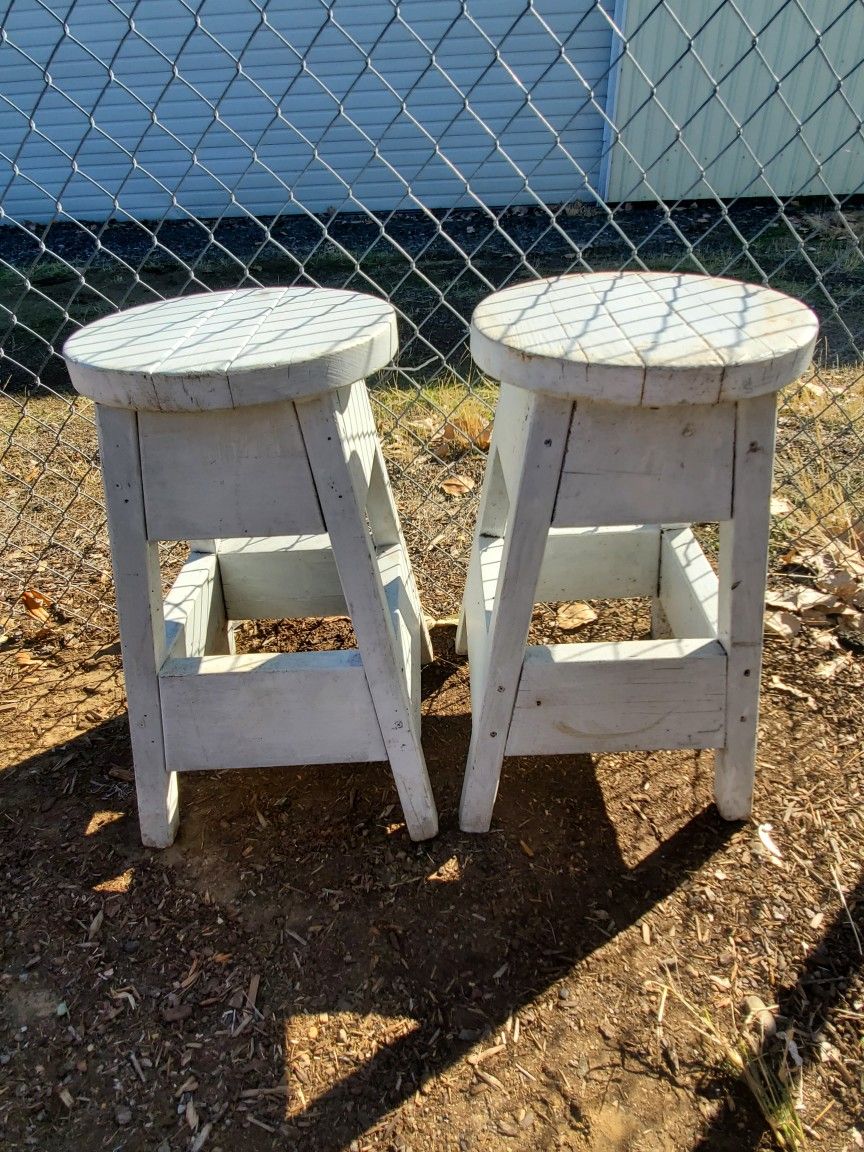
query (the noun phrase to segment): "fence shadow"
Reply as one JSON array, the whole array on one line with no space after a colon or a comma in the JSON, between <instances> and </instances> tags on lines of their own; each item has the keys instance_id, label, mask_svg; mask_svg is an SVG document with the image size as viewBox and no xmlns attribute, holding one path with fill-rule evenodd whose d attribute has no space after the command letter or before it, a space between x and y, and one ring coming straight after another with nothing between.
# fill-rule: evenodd
<instances>
[{"instance_id":1,"label":"fence shadow","mask_svg":"<svg viewBox=\"0 0 864 1152\"><path fill-rule=\"evenodd\" d=\"M818 943L795 974L793 979L782 986L777 997L776 1013L781 1024L785 1021L796 1022L806 1017L810 1036L818 1035L831 1020L850 981L864 969L864 959L859 952L847 913L841 908L828 926ZM693 1152L714 1152L722 1136L735 1122L734 1108L747 1107L753 1118L746 1130L741 1132L738 1146L742 1152L753 1152L760 1147L769 1126L753 1104L743 1083L739 1082L731 1103L728 1097L712 1121ZM864 903L864 878L855 888L845 897L851 912ZM800 1050L804 1062L805 1090L807 1071L812 1069L817 1058L816 1046L806 1043ZM860 1105L860 1113L864 1117L864 1105Z\"/></svg>"}]
</instances>

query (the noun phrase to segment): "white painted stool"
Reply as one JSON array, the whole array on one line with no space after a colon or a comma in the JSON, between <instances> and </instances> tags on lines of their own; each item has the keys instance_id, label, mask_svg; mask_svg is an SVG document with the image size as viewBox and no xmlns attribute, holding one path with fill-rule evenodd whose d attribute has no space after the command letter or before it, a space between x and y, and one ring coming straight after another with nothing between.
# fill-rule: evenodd
<instances>
[{"instance_id":1,"label":"white painted stool","mask_svg":"<svg viewBox=\"0 0 864 1152\"><path fill-rule=\"evenodd\" d=\"M363 379L389 362L397 349L396 314L386 302L354 292L272 287L197 295L146 305L100 320L74 335L63 349L73 384L96 403L126 683L141 832L144 843L161 848L172 843L178 823L177 771L390 760L410 836L421 840L437 833L437 817L420 742L419 664L432 654ZM230 622L251 618L351 615L359 650L235 656ZM192 550L163 605L157 541L192 540Z\"/></svg>"},{"instance_id":2,"label":"white painted stool","mask_svg":"<svg viewBox=\"0 0 864 1152\"><path fill-rule=\"evenodd\" d=\"M479 833L489 828L504 755L542 755L678 748L716 748L715 796L721 815L732 820L750 813L754 773L775 418L775 392L803 372L810 360L819 325L811 310L780 293L740 282L688 275L633 272L566 276L523 284L492 294L477 307L471 323L471 351L479 368L502 382L457 642L470 656L473 729L460 810L461 828ZM525 647L534 602L650 595L655 603L653 640ZM687 524L719 522L719 581ZM673 639L659 639L663 616Z\"/></svg>"}]
</instances>

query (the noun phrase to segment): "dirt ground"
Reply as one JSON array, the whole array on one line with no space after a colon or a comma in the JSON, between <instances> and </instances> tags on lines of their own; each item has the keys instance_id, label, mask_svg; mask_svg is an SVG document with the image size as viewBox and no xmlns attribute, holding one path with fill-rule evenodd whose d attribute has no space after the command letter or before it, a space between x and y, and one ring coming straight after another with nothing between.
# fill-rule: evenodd
<instances>
[{"instance_id":1,"label":"dirt ground","mask_svg":"<svg viewBox=\"0 0 864 1152\"><path fill-rule=\"evenodd\" d=\"M457 831L456 807L471 723L466 664L453 650L454 627L444 620L433 629L437 660L424 670L424 743L441 817L441 835L422 845L409 842L386 765L186 775L182 781L180 835L167 852L145 851L139 844L118 645L65 622L28 620L0 649L0 870L0 1134L7 1149L221 1152L274 1149L484 1152L561 1149L625 1152L768 1149L775 1143L745 1083L731 1068L720 1041L737 1042L744 996L757 995L774 1010L808 1144L826 1152L864 1146L864 975L862 971L864 722L861 646L836 617L767 642L759 773L753 821L742 826L722 822L711 802L711 753L666 753L507 760L491 833L473 837ZM345 620L247 625L241 641L246 649L339 646L351 643ZM647 607L639 601L600 612L578 639L645 636ZM560 640L555 609L537 609L534 636ZM794 565L782 599L803 580Z\"/></svg>"}]
</instances>

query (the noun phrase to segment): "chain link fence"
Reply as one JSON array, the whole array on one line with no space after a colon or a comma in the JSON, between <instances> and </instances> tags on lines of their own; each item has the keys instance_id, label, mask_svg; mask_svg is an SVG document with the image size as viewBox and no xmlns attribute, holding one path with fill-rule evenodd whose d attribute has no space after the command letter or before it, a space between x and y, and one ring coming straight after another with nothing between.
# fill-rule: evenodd
<instances>
[{"instance_id":1,"label":"chain link fence","mask_svg":"<svg viewBox=\"0 0 864 1152\"><path fill-rule=\"evenodd\" d=\"M400 314L401 352L395 368L371 382L380 429L427 607L439 616L455 610L495 403L495 387L473 372L467 350L467 319L482 296L517 279L576 271L647 267L735 276L790 291L818 311L824 332L813 370L786 394L781 411L773 541L776 564L801 539L859 563L864 542L864 251L864 135L863 3L822 0L572 0L442 0L438 6L415 0L147 0L18 0L3 7L0 46L0 628L48 600L64 615L95 627L112 627L112 591L91 409L71 393L59 350L71 331L112 310L183 293L262 284L315 284L368 291L391 299Z\"/></svg>"}]
</instances>

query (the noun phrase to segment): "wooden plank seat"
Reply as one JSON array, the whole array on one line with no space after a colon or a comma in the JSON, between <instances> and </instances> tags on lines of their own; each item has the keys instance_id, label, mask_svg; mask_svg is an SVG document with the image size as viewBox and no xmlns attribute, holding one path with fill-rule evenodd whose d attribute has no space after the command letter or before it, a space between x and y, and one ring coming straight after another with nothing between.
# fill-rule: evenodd
<instances>
[{"instance_id":1,"label":"wooden plank seat","mask_svg":"<svg viewBox=\"0 0 864 1152\"><path fill-rule=\"evenodd\" d=\"M730 280L670 273L596 273L538 280L504 289L482 300L471 321L471 350L479 369L502 381L457 639L471 661L472 733L460 809L460 827L469 832L489 829L504 756L673 748L715 748L715 797L722 816L739 820L750 813L754 774L776 392L807 368L819 328L813 312L783 294ZM626 643L525 646L535 601L651 596L653 639ZM713 521L719 524L719 574L715 574L689 525Z\"/></svg>"},{"instance_id":2,"label":"wooden plank seat","mask_svg":"<svg viewBox=\"0 0 864 1152\"><path fill-rule=\"evenodd\" d=\"M159 848L173 842L179 820L178 771L389 760L410 835L419 840L437 833L437 817L420 742L419 666L432 651L363 379L389 362L397 348L396 316L388 303L357 293L303 287L218 292L146 305L93 323L67 341L64 353L75 388L96 401L142 839ZM358 643L356 651L235 655L232 623L243 619L349 614ZM159 540L190 540L191 550L163 604L158 556Z\"/></svg>"}]
</instances>

